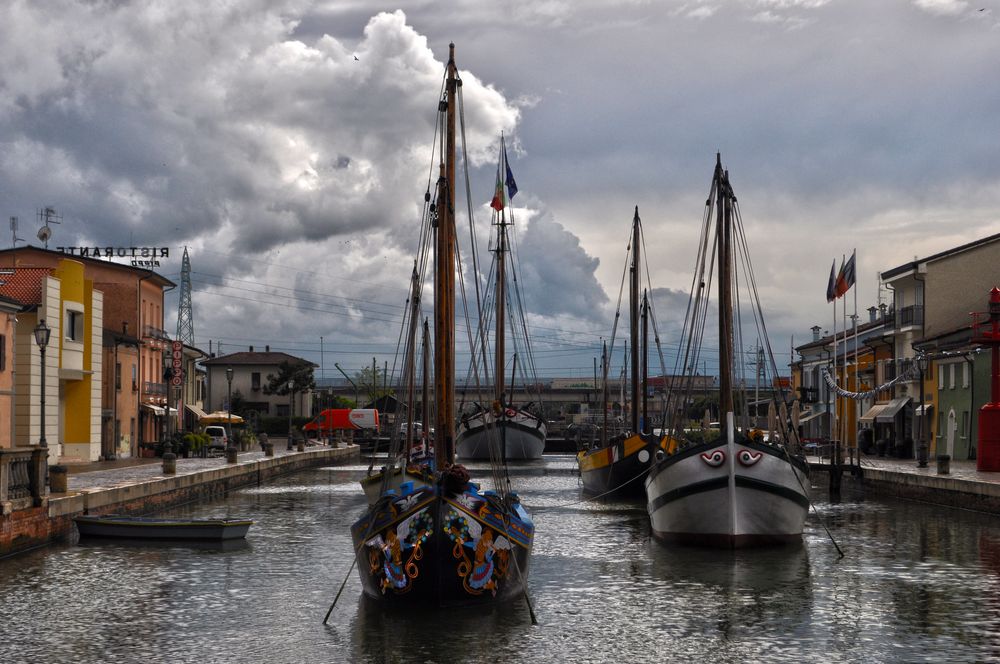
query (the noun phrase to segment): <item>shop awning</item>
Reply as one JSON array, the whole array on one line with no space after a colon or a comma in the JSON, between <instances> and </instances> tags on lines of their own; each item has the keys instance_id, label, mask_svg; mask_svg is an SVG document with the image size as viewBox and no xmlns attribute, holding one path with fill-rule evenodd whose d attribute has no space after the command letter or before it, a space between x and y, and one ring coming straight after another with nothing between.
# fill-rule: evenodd
<instances>
[{"instance_id":1,"label":"shop awning","mask_svg":"<svg viewBox=\"0 0 1000 664\"><path fill-rule=\"evenodd\" d=\"M163 416L165 411L164 412L164 408L153 404L144 403L143 406L144 407L151 411L154 415L159 416Z\"/></svg>"},{"instance_id":2,"label":"shop awning","mask_svg":"<svg viewBox=\"0 0 1000 664\"><path fill-rule=\"evenodd\" d=\"M883 410L890 404L875 404L859 418L859 423L873 423L876 417L883 412Z\"/></svg>"},{"instance_id":3,"label":"shop awning","mask_svg":"<svg viewBox=\"0 0 1000 664\"><path fill-rule=\"evenodd\" d=\"M190 412L194 415L199 419L207 415L202 409L195 405L185 404L185 409Z\"/></svg>"},{"instance_id":4,"label":"shop awning","mask_svg":"<svg viewBox=\"0 0 1000 664\"><path fill-rule=\"evenodd\" d=\"M910 397L900 397L890 401L880 413L876 417L876 422L891 423L899 411L911 400Z\"/></svg>"},{"instance_id":5,"label":"shop awning","mask_svg":"<svg viewBox=\"0 0 1000 664\"><path fill-rule=\"evenodd\" d=\"M914 416L921 416L932 413L934 407L933 404L926 404L922 406L917 406L914 410Z\"/></svg>"}]
</instances>

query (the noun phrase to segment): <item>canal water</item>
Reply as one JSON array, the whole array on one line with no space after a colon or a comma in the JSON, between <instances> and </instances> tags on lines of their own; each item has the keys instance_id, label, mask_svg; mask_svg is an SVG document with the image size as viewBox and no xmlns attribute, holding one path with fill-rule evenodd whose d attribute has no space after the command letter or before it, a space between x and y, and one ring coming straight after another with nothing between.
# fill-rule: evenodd
<instances>
[{"instance_id":1,"label":"canal water","mask_svg":"<svg viewBox=\"0 0 1000 664\"><path fill-rule=\"evenodd\" d=\"M357 482L364 466L319 468L232 493L226 499L178 508L168 514L193 517L252 516L256 521L245 542L226 548L82 541L53 546L0 561L0 662L497 662L899 662L984 661L1000 659L1000 520L986 515L903 502L850 498L833 505L814 487L818 513L810 515L802 547L732 552L666 547L651 540L644 505L621 502L582 502L573 457L551 457L512 469L513 482L535 517L537 531L529 579L530 597L540 625L532 626L526 603L518 601L486 613L425 611L416 616L385 612L361 598L360 582L351 567L350 524L364 508ZM347 584L327 626L321 621L345 576ZM840 559L830 535L846 553Z\"/></svg>"}]
</instances>

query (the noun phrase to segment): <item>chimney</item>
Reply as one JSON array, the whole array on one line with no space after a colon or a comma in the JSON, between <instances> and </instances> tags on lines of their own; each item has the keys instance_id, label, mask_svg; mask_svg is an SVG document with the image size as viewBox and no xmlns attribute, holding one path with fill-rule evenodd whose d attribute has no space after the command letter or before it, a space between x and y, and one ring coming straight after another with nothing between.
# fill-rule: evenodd
<instances>
[{"instance_id":1,"label":"chimney","mask_svg":"<svg viewBox=\"0 0 1000 664\"><path fill-rule=\"evenodd\" d=\"M876 322L877 318L877 308L874 306L868 308L869 316L872 323Z\"/></svg>"},{"instance_id":2,"label":"chimney","mask_svg":"<svg viewBox=\"0 0 1000 664\"><path fill-rule=\"evenodd\" d=\"M811 328L813 335L813 341L815 342L820 340L820 332L821 328L817 325L818 326L814 326Z\"/></svg>"},{"instance_id":3,"label":"chimney","mask_svg":"<svg viewBox=\"0 0 1000 664\"><path fill-rule=\"evenodd\" d=\"M266 345L265 348L265 352L270 352L270 348L269 345Z\"/></svg>"},{"instance_id":4,"label":"chimney","mask_svg":"<svg viewBox=\"0 0 1000 664\"><path fill-rule=\"evenodd\" d=\"M122 331L123 335L127 335L128 333L128 322L126 321L122 321Z\"/></svg>"},{"instance_id":5,"label":"chimney","mask_svg":"<svg viewBox=\"0 0 1000 664\"><path fill-rule=\"evenodd\" d=\"M883 303L879 305L881 316L880 316L883 320L886 316L887 308L887 305L884 303Z\"/></svg>"},{"instance_id":6,"label":"chimney","mask_svg":"<svg viewBox=\"0 0 1000 664\"><path fill-rule=\"evenodd\" d=\"M251 346L249 346L249 352L253 353L254 352L254 348L251 344Z\"/></svg>"}]
</instances>

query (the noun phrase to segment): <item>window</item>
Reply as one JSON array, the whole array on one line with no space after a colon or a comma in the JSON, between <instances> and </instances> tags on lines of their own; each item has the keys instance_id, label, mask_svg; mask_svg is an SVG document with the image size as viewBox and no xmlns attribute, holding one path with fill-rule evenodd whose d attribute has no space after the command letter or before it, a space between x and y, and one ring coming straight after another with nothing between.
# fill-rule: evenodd
<instances>
[{"instance_id":1,"label":"window","mask_svg":"<svg viewBox=\"0 0 1000 664\"><path fill-rule=\"evenodd\" d=\"M290 408L288 404L279 404L276 408L276 416L281 417L288 417Z\"/></svg>"},{"instance_id":2,"label":"window","mask_svg":"<svg viewBox=\"0 0 1000 664\"><path fill-rule=\"evenodd\" d=\"M955 373L956 373L955 369L956 365L954 363L949 365L949 389L955 389L955 377L956 379Z\"/></svg>"},{"instance_id":3,"label":"window","mask_svg":"<svg viewBox=\"0 0 1000 664\"><path fill-rule=\"evenodd\" d=\"M969 431L969 411L962 411L961 424L960 435L963 439L968 437Z\"/></svg>"},{"instance_id":4,"label":"window","mask_svg":"<svg viewBox=\"0 0 1000 664\"><path fill-rule=\"evenodd\" d=\"M937 367L938 371L938 389L940 390L944 389L944 376L945 370L944 372L945 367L940 365Z\"/></svg>"},{"instance_id":5,"label":"window","mask_svg":"<svg viewBox=\"0 0 1000 664\"><path fill-rule=\"evenodd\" d=\"M82 342L84 334L83 326L84 322L84 315L82 311L70 309L65 310L64 324L65 330L64 334L66 339L72 341Z\"/></svg>"},{"instance_id":6,"label":"window","mask_svg":"<svg viewBox=\"0 0 1000 664\"><path fill-rule=\"evenodd\" d=\"M4 371L6 368L6 352L7 346L6 335L0 335L0 371Z\"/></svg>"},{"instance_id":7,"label":"window","mask_svg":"<svg viewBox=\"0 0 1000 664\"><path fill-rule=\"evenodd\" d=\"M970 366L968 362L963 362L962 367L963 367L962 376L962 388L968 388L970 383Z\"/></svg>"},{"instance_id":8,"label":"window","mask_svg":"<svg viewBox=\"0 0 1000 664\"><path fill-rule=\"evenodd\" d=\"M121 391L121 371L122 367L119 361L115 366L115 385L116 391Z\"/></svg>"},{"instance_id":9,"label":"window","mask_svg":"<svg viewBox=\"0 0 1000 664\"><path fill-rule=\"evenodd\" d=\"M137 364L131 364L132 387L133 391L138 390Z\"/></svg>"},{"instance_id":10,"label":"window","mask_svg":"<svg viewBox=\"0 0 1000 664\"><path fill-rule=\"evenodd\" d=\"M259 391L261 387L260 383L261 381L260 372L253 372L251 375L251 389L254 391Z\"/></svg>"}]
</instances>

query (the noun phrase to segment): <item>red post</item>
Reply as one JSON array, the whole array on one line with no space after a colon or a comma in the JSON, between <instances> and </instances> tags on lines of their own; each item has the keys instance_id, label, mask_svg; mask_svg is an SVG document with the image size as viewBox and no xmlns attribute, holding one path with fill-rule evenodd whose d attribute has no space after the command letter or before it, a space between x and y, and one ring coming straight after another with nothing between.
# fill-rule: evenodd
<instances>
[{"instance_id":1,"label":"red post","mask_svg":"<svg viewBox=\"0 0 1000 664\"><path fill-rule=\"evenodd\" d=\"M995 287L991 290L989 304L990 331L983 333L984 340L991 346L991 400L980 409L977 454L977 471L1000 472L1000 288Z\"/></svg>"}]
</instances>

